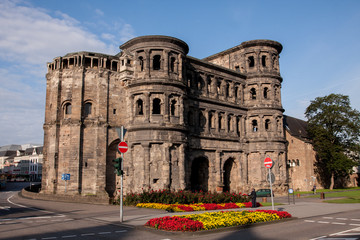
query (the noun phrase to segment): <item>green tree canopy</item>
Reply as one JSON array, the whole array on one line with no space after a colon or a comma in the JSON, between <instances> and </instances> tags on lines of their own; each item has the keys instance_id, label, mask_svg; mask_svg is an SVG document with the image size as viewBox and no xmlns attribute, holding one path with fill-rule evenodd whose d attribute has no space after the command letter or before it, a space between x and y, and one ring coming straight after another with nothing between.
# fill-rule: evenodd
<instances>
[{"instance_id":1,"label":"green tree canopy","mask_svg":"<svg viewBox=\"0 0 360 240\"><path fill-rule=\"evenodd\" d=\"M344 179L349 177L353 167L359 165L360 115L359 111L351 108L349 97L341 94L331 94L324 97L317 97L306 109L305 115L308 120L308 132L313 141L313 147L317 154L316 170L323 184L327 187L333 188L335 183L335 179L337 179L336 183L340 185L344 184Z\"/></svg>"}]
</instances>

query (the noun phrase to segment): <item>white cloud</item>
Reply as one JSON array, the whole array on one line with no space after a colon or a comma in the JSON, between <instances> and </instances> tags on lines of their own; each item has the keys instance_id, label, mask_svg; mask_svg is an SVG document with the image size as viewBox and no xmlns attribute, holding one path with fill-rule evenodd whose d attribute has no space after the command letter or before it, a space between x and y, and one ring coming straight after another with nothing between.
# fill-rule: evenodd
<instances>
[{"instance_id":1,"label":"white cloud","mask_svg":"<svg viewBox=\"0 0 360 240\"><path fill-rule=\"evenodd\" d=\"M0 103L0 145L15 144L20 144L32 142L43 143L43 130L46 87L46 63L58 56L62 56L69 52L88 51L114 54L118 52L119 40L132 37L133 31L131 25L120 23L114 35L106 33L102 34L101 38L82 27L82 23L68 15L59 11L53 12L31 6L28 2L18 1L0 0L0 7ZM99 9L96 13L100 16L104 13Z\"/></svg>"}]
</instances>

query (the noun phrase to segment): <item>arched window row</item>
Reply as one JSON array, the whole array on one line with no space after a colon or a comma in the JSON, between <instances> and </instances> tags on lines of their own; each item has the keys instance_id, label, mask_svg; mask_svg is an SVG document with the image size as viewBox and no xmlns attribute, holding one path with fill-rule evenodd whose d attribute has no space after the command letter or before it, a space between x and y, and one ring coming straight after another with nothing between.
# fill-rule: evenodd
<instances>
[{"instance_id":1,"label":"arched window row","mask_svg":"<svg viewBox=\"0 0 360 240\"><path fill-rule=\"evenodd\" d=\"M87 101L83 104L82 113L82 117L85 118L91 116L93 113L93 108L92 103L91 101ZM64 118L71 118L72 112L72 105L70 101L67 101L63 103L63 114Z\"/></svg>"},{"instance_id":2,"label":"arched window row","mask_svg":"<svg viewBox=\"0 0 360 240\"><path fill-rule=\"evenodd\" d=\"M241 119L245 119L240 115L236 115L232 113L227 113L219 111L211 111L204 109L201 110L193 108L189 108L187 115L187 124L191 127L195 127L193 128L201 132L210 133L228 133L239 136L242 128L243 130Z\"/></svg>"},{"instance_id":3,"label":"arched window row","mask_svg":"<svg viewBox=\"0 0 360 240\"><path fill-rule=\"evenodd\" d=\"M229 102L237 103L241 102L243 98L243 94L244 84L237 81L226 79L220 77L199 73L194 72L189 70L186 75L186 79L185 80L186 84L191 91L205 97L215 98L221 100Z\"/></svg>"},{"instance_id":4,"label":"arched window row","mask_svg":"<svg viewBox=\"0 0 360 240\"><path fill-rule=\"evenodd\" d=\"M48 71L51 71L59 69L70 69L76 67L94 68L97 69L102 68L107 69L113 71L118 71L120 70L119 65L119 60L115 59L97 56L93 53L87 53L87 55L75 55L73 56L55 59L54 62L48 64Z\"/></svg>"},{"instance_id":5,"label":"arched window row","mask_svg":"<svg viewBox=\"0 0 360 240\"><path fill-rule=\"evenodd\" d=\"M256 52L253 52L249 53L245 56L246 60L245 62L247 71L256 71L258 67L259 68L263 71L269 71L273 70L277 71L278 69L278 56L277 54L272 52L267 52L260 51ZM234 67L237 72L240 69L238 65L237 65L235 66Z\"/></svg>"},{"instance_id":6,"label":"arched window row","mask_svg":"<svg viewBox=\"0 0 360 240\"><path fill-rule=\"evenodd\" d=\"M260 119L261 118L254 119L252 118L250 122L250 128L251 132L255 133L259 131L263 131L267 132L276 131L274 123L275 121L273 117L267 117Z\"/></svg>"},{"instance_id":7,"label":"arched window row","mask_svg":"<svg viewBox=\"0 0 360 240\"><path fill-rule=\"evenodd\" d=\"M134 109L135 116L145 116L146 112L145 109L148 108L151 115L162 115L167 112L170 116L174 116L178 117L180 114L180 96L178 95L170 95L167 99L167 104L165 104L164 103L163 97L159 94L151 95L150 93L150 95L146 97L145 95L137 95L134 97L134 101L135 111ZM149 102L149 106L146 106L146 102ZM169 108L165 110L165 105ZM148 98L148 100L145 99Z\"/></svg>"},{"instance_id":8,"label":"arched window row","mask_svg":"<svg viewBox=\"0 0 360 240\"><path fill-rule=\"evenodd\" d=\"M261 84L257 85L249 85L248 87L249 91L249 95L248 99L253 100L260 100L258 99L267 100L272 100L279 101L279 91L280 87L278 85L268 84Z\"/></svg>"},{"instance_id":9,"label":"arched window row","mask_svg":"<svg viewBox=\"0 0 360 240\"><path fill-rule=\"evenodd\" d=\"M153 71L167 71L170 73L178 73L179 71L179 53L173 52L174 51L152 50L148 50L144 51L142 50L138 52L137 51L137 56L135 65L138 72L145 72L147 69Z\"/></svg>"},{"instance_id":10,"label":"arched window row","mask_svg":"<svg viewBox=\"0 0 360 240\"><path fill-rule=\"evenodd\" d=\"M288 167L293 167L300 166L300 160L298 159L289 159L287 162Z\"/></svg>"}]
</instances>

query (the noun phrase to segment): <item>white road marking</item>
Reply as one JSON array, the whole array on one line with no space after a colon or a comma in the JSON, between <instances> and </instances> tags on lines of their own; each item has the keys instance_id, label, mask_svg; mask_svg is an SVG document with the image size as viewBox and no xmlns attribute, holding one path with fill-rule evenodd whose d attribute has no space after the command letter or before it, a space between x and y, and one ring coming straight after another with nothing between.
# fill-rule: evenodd
<instances>
[{"instance_id":1,"label":"white road marking","mask_svg":"<svg viewBox=\"0 0 360 240\"><path fill-rule=\"evenodd\" d=\"M122 230L118 231L115 231L115 233L118 233L127 232L127 230Z\"/></svg>"},{"instance_id":2,"label":"white road marking","mask_svg":"<svg viewBox=\"0 0 360 240\"><path fill-rule=\"evenodd\" d=\"M303 220L306 222L316 222L313 220Z\"/></svg>"},{"instance_id":3,"label":"white road marking","mask_svg":"<svg viewBox=\"0 0 360 240\"><path fill-rule=\"evenodd\" d=\"M321 221L318 221L318 223L322 223L327 224L330 222Z\"/></svg>"},{"instance_id":4,"label":"white road marking","mask_svg":"<svg viewBox=\"0 0 360 240\"><path fill-rule=\"evenodd\" d=\"M4 210L9 211L11 207L7 206L3 206L5 207L0 207L0 209Z\"/></svg>"},{"instance_id":5,"label":"white road marking","mask_svg":"<svg viewBox=\"0 0 360 240\"><path fill-rule=\"evenodd\" d=\"M325 219L333 219L333 217L322 217Z\"/></svg>"},{"instance_id":6,"label":"white road marking","mask_svg":"<svg viewBox=\"0 0 360 240\"><path fill-rule=\"evenodd\" d=\"M360 219L350 219L353 221L360 221Z\"/></svg>"},{"instance_id":7,"label":"white road marking","mask_svg":"<svg viewBox=\"0 0 360 240\"><path fill-rule=\"evenodd\" d=\"M350 224L348 225L356 226L360 226L360 224Z\"/></svg>"},{"instance_id":8,"label":"white road marking","mask_svg":"<svg viewBox=\"0 0 360 240\"><path fill-rule=\"evenodd\" d=\"M52 239L56 239L58 237L47 237L45 238L40 238L44 240Z\"/></svg>"},{"instance_id":9,"label":"white road marking","mask_svg":"<svg viewBox=\"0 0 360 240\"><path fill-rule=\"evenodd\" d=\"M333 224L342 225L346 225L346 223L334 222L330 223Z\"/></svg>"},{"instance_id":10,"label":"white road marking","mask_svg":"<svg viewBox=\"0 0 360 240\"><path fill-rule=\"evenodd\" d=\"M325 238L327 236L320 236L320 237L309 239L310 240L315 240Z\"/></svg>"},{"instance_id":11,"label":"white road marking","mask_svg":"<svg viewBox=\"0 0 360 240\"><path fill-rule=\"evenodd\" d=\"M338 220L348 220L348 218L335 218Z\"/></svg>"},{"instance_id":12,"label":"white road marking","mask_svg":"<svg viewBox=\"0 0 360 240\"><path fill-rule=\"evenodd\" d=\"M76 235L69 235L65 236L62 236L62 238L73 238L78 236Z\"/></svg>"},{"instance_id":13,"label":"white road marking","mask_svg":"<svg viewBox=\"0 0 360 240\"><path fill-rule=\"evenodd\" d=\"M57 214L54 212L43 210L41 210L30 207L19 204L17 204L13 202L10 199L15 195L10 196L7 200L10 203L16 206L19 206L20 207L29 209L45 213L52 214L59 216L65 217L64 216L66 215L61 214Z\"/></svg>"},{"instance_id":14,"label":"white road marking","mask_svg":"<svg viewBox=\"0 0 360 240\"><path fill-rule=\"evenodd\" d=\"M81 236L91 236L96 234L94 233L84 233L86 234L81 234Z\"/></svg>"},{"instance_id":15,"label":"white road marking","mask_svg":"<svg viewBox=\"0 0 360 240\"><path fill-rule=\"evenodd\" d=\"M105 234L110 234L112 232L99 232L98 234L102 235Z\"/></svg>"},{"instance_id":16,"label":"white road marking","mask_svg":"<svg viewBox=\"0 0 360 240\"><path fill-rule=\"evenodd\" d=\"M351 229L336 233L331 234L328 236L332 236L345 234L351 231L356 231L360 230L360 228L353 228L355 229Z\"/></svg>"}]
</instances>

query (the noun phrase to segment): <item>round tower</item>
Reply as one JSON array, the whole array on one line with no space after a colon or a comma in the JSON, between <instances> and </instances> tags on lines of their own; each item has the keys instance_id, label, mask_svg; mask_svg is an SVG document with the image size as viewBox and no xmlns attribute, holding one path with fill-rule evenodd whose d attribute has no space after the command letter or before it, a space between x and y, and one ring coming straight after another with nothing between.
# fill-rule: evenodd
<instances>
[{"instance_id":1,"label":"round tower","mask_svg":"<svg viewBox=\"0 0 360 240\"><path fill-rule=\"evenodd\" d=\"M244 104L248 110L246 122L246 141L248 144L249 161L254 161L254 163L249 162L249 166L261 166L260 171L249 168L250 183L255 187L264 187L268 186L266 179L266 169L263 162L266 157L270 157L274 162L274 166L272 170L276 177L275 186L280 188L284 186L286 180L285 147L285 137L283 131L283 114L284 110L281 103L281 87L282 79L279 68L279 55L282 49L282 45L276 41L266 40L255 40L242 43L241 63L241 70L246 76L246 83L244 87Z\"/></svg>"},{"instance_id":2,"label":"round tower","mask_svg":"<svg viewBox=\"0 0 360 240\"><path fill-rule=\"evenodd\" d=\"M123 165L131 180L126 182L126 187L135 191L139 191L143 188L160 189L170 189L174 190L185 189L184 168L184 149L187 141L184 120L184 97L186 93L186 86L183 80L183 61L189 49L186 43L176 38L165 36L144 36L130 40L119 47L122 51L120 58L120 71L126 79L126 64L133 63L133 77L127 81L128 109L127 140L130 145L131 160Z\"/></svg>"}]
</instances>

